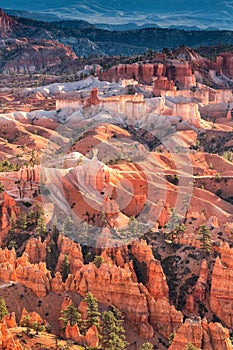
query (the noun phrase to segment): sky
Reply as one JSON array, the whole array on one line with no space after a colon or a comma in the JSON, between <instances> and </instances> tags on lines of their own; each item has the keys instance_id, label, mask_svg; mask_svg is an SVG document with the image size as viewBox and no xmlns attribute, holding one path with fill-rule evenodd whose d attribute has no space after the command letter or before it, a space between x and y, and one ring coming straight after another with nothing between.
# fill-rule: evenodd
<instances>
[{"instance_id":1,"label":"sky","mask_svg":"<svg viewBox=\"0 0 233 350\"><path fill-rule=\"evenodd\" d=\"M233 29L232 21L233 11L233 0L169 0L150 0L146 1L142 0L74 0L43 0L39 1L25 0L0 0L0 7L4 8L21 10L36 11L49 14L54 14L61 18L83 19L93 23L127 23L132 22L141 24L145 24L151 22L164 26L171 24L186 25L203 27L213 26L220 29L224 28Z\"/></svg>"}]
</instances>

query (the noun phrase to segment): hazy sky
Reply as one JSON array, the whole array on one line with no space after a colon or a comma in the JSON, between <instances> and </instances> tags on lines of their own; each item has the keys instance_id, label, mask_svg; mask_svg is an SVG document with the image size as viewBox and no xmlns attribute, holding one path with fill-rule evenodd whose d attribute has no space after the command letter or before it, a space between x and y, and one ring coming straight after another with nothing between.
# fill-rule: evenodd
<instances>
[{"instance_id":1,"label":"hazy sky","mask_svg":"<svg viewBox=\"0 0 233 350\"><path fill-rule=\"evenodd\" d=\"M233 1L209 0L147 0L149 1L141 0L110 0L65 0L43 0L39 1L25 0L0 0L0 6L7 8L24 9L36 10L41 9L63 7L67 7L74 6L78 4L94 4L97 6L109 7L113 7L119 9L125 9L129 10L132 9L132 11L136 8L137 10L141 9L143 11L153 10L154 11L166 11L197 10L202 10L207 8L211 11L216 11L220 9L226 9L232 10L233 6Z\"/></svg>"},{"instance_id":2,"label":"hazy sky","mask_svg":"<svg viewBox=\"0 0 233 350\"><path fill-rule=\"evenodd\" d=\"M34 11L38 11L46 13L50 15L55 15L61 18L72 19L82 19L92 23L97 23L122 24L132 22L139 24L154 23L161 26L177 25L196 26L200 28L205 28L212 27L222 29L228 29L233 30L232 20L233 16L233 0L146 0L54 0L43 0L39 1L25 0L0 0L0 7L11 9Z\"/></svg>"}]
</instances>

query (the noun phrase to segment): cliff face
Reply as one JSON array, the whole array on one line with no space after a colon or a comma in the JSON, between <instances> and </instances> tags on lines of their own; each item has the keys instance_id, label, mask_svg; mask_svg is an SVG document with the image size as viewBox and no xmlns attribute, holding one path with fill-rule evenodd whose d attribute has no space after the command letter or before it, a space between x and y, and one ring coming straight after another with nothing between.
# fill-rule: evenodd
<instances>
[{"instance_id":1,"label":"cliff face","mask_svg":"<svg viewBox=\"0 0 233 350\"><path fill-rule=\"evenodd\" d=\"M229 333L227 329L223 327L220 323L208 323L204 320L195 320L187 319L184 324L182 324L175 334L174 339L168 350L183 350L188 343L192 344L198 348L205 350L217 350L221 349L228 350L233 349L232 343L229 338Z\"/></svg>"},{"instance_id":2,"label":"cliff face","mask_svg":"<svg viewBox=\"0 0 233 350\"><path fill-rule=\"evenodd\" d=\"M144 240L138 242L134 242L132 246L132 253L137 260L142 264L143 262L146 263L146 267L147 279L146 286L148 290L152 297L156 300L163 298L168 298L168 287L166 281L166 277L158 260L154 259L151 246L148 246Z\"/></svg>"},{"instance_id":3,"label":"cliff face","mask_svg":"<svg viewBox=\"0 0 233 350\"><path fill-rule=\"evenodd\" d=\"M229 305L232 305L233 286L232 267L232 263L228 265L229 257L226 256L226 259L224 259L225 255L224 252L221 258L217 258L214 266L212 276L210 298L210 302L211 310L216 314L219 319L225 323L227 327L231 328L233 327L232 316L233 312ZM232 249L228 252L232 254Z\"/></svg>"},{"instance_id":4,"label":"cliff face","mask_svg":"<svg viewBox=\"0 0 233 350\"><path fill-rule=\"evenodd\" d=\"M19 340L14 339L7 326L5 323L1 323L0 326L1 333L1 337L0 339L2 344L2 348L6 350L23 350L23 346L20 344Z\"/></svg>"},{"instance_id":5,"label":"cliff face","mask_svg":"<svg viewBox=\"0 0 233 350\"><path fill-rule=\"evenodd\" d=\"M56 268L56 272L61 270L62 263L64 259L65 255L67 255L69 260L70 268L70 272L72 273L76 273L76 272L83 264L83 258L80 245L71 240L67 237L66 237L61 234L60 234L58 238L58 248L60 253L59 256Z\"/></svg>"},{"instance_id":6,"label":"cliff face","mask_svg":"<svg viewBox=\"0 0 233 350\"><path fill-rule=\"evenodd\" d=\"M233 77L233 54L230 52L226 53L223 53L219 56L216 59L216 69L219 74L223 74L232 79Z\"/></svg>"},{"instance_id":7,"label":"cliff face","mask_svg":"<svg viewBox=\"0 0 233 350\"><path fill-rule=\"evenodd\" d=\"M120 266L116 266L108 255L111 251L105 251L106 262L102 263L98 269L92 262L84 266L81 251L79 246L68 238L60 235L58 240L58 244L60 251L60 255L57 266L57 270L61 269L61 262L65 254L69 254L71 270L72 273L68 276L67 280L63 284L60 272L58 271L53 279L46 267L45 263L30 263L26 252L17 259L14 249L10 250L7 249L0 251L0 275L7 283L11 280L21 283L32 290L39 297L45 297L48 292L53 291L57 293L63 292L64 290L77 293L84 297L87 292L91 292L97 299L101 303L108 305L114 305L124 312L126 318L137 327L141 336L148 339L153 336L153 327L166 337L182 323L182 314L169 304L168 297L168 289L165 276L159 262L153 258L151 247L148 247L144 241L136 243L132 248L132 252L140 263L146 260L148 277L146 287L138 282L132 263L128 263L124 262L127 252L118 250L117 259ZM30 260L36 262L38 255L32 254L34 247L41 247L38 252L42 253L45 249L40 239L33 239L26 249L29 254Z\"/></svg>"},{"instance_id":8,"label":"cliff face","mask_svg":"<svg viewBox=\"0 0 233 350\"><path fill-rule=\"evenodd\" d=\"M154 79L155 89L161 90L161 87L165 87L165 91L169 87L174 88L174 83L179 89L185 88L189 88L196 85L196 81L190 65L188 62L171 61L167 62L166 61L161 63L140 63L120 65L111 68L105 72L99 73L99 78L102 80L114 81L118 81L124 79L134 79L144 84L152 84ZM159 77L159 81L155 80L155 76L158 80Z\"/></svg>"},{"instance_id":9,"label":"cliff face","mask_svg":"<svg viewBox=\"0 0 233 350\"><path fill-rule=\"evenodd\" d=\"M142 338L156 342L160 336L166 345L171 334L175 334L171 350L183 350L188 342L205 350L232 349L227 330L218 323L209 323L198 318L206 316L209 322L217 317L223 324L232 330L232 288L233 250L228 244L221 244L221 238L230 242L233 235L231 185L233 164L220 155L203 153L198 137L207 130L211 130L212 138L210 142L203 140L204 145L214 143L221 131L224 136L222 147L232 147L229 115L224 125L216 124L215 128L207 121L201 120L199 106L204 117L206 112L204 105L213 107L213 114L223 113L232 95L230 90L214 90L206 87L202 96L201 90L190 89L194 83L191 61L187 64L174 60L173 64L154 63L119 66L117 70L109 70L113 80L123 76L137 78L147 85L145 89L163 92L163 97L144 98L144 94L124 95L118 84L113 84L119 95L109 97L108 83L104 85L94 78L65 86L55 86L36 89L43 96L50 96L52 89L64 91L72 86L85 86L85 96L91 95L74 102L70 111L34 112L28 116L22 112L9 114L3 120L13 119L8 129L0 128L1 136L8 132L15 141L15 134L12 130L17 118L23 120L21 128L40 131L42 135L40 142L41 147L56 128L59 118L73 118L79 127L81 117L84 125L90 125L93 119L104 111L117 116L117 120L129 121L128 125L104 123L88 130L72 144L65 159L63 169L51 167L44 182L54 189L53 203L55 207L54 214L58 213L63 204L83 221L98 226L98 236L94 245L80 244L52 230L45 239L36 238L29 225L26 231L17 233L18 258L14 249L0 249L0 278L6 284L12 281L17 283L3 288L29 287L40 300L38 308L42 311L49 299L59 301L66 295L66 299L61 306L62 310L74 300L74 304L89 292L95 296L103 309L113 304L124 314L128 327ZM38 189L41 167L25 167L10 175L14 188L11 193L8 182L3 176L7 189L1 198L2 228L8 230L10 217L16 218L20 210L26 211L27 205L34 201L31 185ZM126 144L121 153L127 154L131 140L137 146L136 155L138 162L122 160L105 164L98 158L95 147L112 142L115 151L123 138ZM150 123L152 129L159 125L159 137L171 127L188 147L188 157L184 157L183 148L167 149L145 130ZM134 237L125 245L125 238L129 232L115 232L114 228L125 227L144 211L143 223L151 223L150 229L143 236L144 241ZM84 337L77 326L66 326L66 337L89 347L98 347L98 331L92 326ZM186 231L178 232L174 239L165 224L171 219L171 209L175 206L181 208ZM200 244L198 229L204 223L210 228L212 251L209 255ZM20 185L26 183L28 189L24 197L13 198L8 193L18 194ZM78 307L85 321L87 311L86 302L81 302ZM6 319L7 327L16 324L13 316ZM104 212L108 220L104 224L97 215ZM92 147L94 158L84 157ZM37 322L42 322L36 314L30 315ZM63 106L68 106L69 102L64 94ZM71 233L78 242L78 230ZM68 261L69 269L64 272L64 263ZM105 151L100 146L98 156L103 155ZM21 148L13 144L16 153ZM120 243L117 239L121 233L123 238ZM25 233L31 238L23 241ZM51 116L51 121L46 120L46 115ZM137 122L136 129L130 122ZM175 90L179 86L187 90ZM192 192L187 200L188 189ZM57 195L60 190L65 197ZM71 234L66 227L66 235ZM198 131L192 126L201 127ZM119 115L129 117L120 119ZM221 104L219 109L214 104ZM192 125L191 131L187 123ZM95 259L95 255L103 257ZM166 136L170 142L170 135Z\"/></svg>"},{"instance_id":10,"label":"cliff face","mask_svg":"<svg viewBox=\"0 0 233 350\"><path fill-rule=\"evenodd\" d=\"M96 298L100 302L109 305L113 304L119 309L124 311L128 318L131 322L139 325L148 322L148 316L149 316L146 298L144 294L140 290L138 283L133 281L132 274L128 266L122 268L114 266L110 266L104 263L98 268L93 264L91 263L84 266L76 272L75 276L70 275L66 282L65 288L68 290L79 293L84 297L89 290Z\"/></svg>"},{"instance_id":11,"label":"cliff face","mask_svg":"<svg viewBox=\"0 0 233 350\"><path fill-rule=\"evenodd\" d=\"M3 202L1 208L2 215L1 218L1 226L2 230L6 229L9 226L11 217L14 221L17 217L20 211L20 209L13 197L12 197L5 191L3 194Z\"/></svg>"},{"instance_id":12,"label":"cliff face","mask_svg":"<svg viewBox=\"0 0 233 350\"><path fill-rule=\"evenodd\" d=\"M41 262L38 264L30 264L26 256L25 255L20 258L18 258L16 262L15 275L14 281L19 282L31 289L39 297L44 297L50 289L50 282L51 278L50 273L46 268L46 264Z\"/></svg>"},{"instance_id":13,"label":"cliff face","mask_svg":"<svg viewBox=\"0 0 233 350\"><path fill-rule=\"evenodd\" d=\"M48 40L41 40L23 39L19 42L14 40L11 45L15 52L20 44L24 49L22 50L18 50L18 54L12 56L12 60L8 57L7 63L2 68L4 74L15 73L33 73L45 70L51 67L56 66L60 64L65 61L72 61L77 58L73 50L68 46L66 46L56 41Z\"/></svg>"},{"instance_id":14,"label":"cliff face","mask_svg":"<svg viewBox=\"0 0 233 350\"><path fill-rule=\"evenodd\" d=\"M46 255L47 241L42 242L40 236L37 240L37 238L32 238L29 240L28 241L25 249L25 253L27 254L29 262L34 264L38 264L40 262L45 262L46 260Z\"/></svg>"},{"instance_id":15,"label":"cliff face","mask_svg":"<svg viewBox=\"0 0 233 350\"><path fill-rule=\"evenodd\" d=\"M13 29L14 21L11 17L7 16L7 14L0 9L0 38L3 39L9 36L11 33Z\"/></svg>"}]
</instances>

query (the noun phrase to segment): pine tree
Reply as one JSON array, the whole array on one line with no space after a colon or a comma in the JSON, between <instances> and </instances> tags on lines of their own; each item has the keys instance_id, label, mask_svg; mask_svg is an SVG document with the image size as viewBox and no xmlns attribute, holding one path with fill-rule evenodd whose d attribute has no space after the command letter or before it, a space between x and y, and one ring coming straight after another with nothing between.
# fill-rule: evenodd
<instances>
[{"instance_id":1,"label":"pine tree","mask_svg":"<svg viewBox=\"0 0 233 350\"><path fill-rule=\"evenodd\" d=\"M45 220L43 214L40 214L37 220L36 233L39 236L44 237L46 234L46 229Z\"/></svg>"},{"instance_id":2,"label":"pine tree","mask_svg":"<svg viewBox=\"0 0 233 350\"><path fill-rule=\"evenodd\" d=\"M41 324L38 322L34 321L31 325L31 328L35 331L38 336L39 332L41 332L45 331L46 328L45 325Z\"/></svg>"},{"instance_id":3,"label":"pine tree","mask_svg":"<svg viewBox=\"0 0 233 350\"><path fill-rule=\"evenodd\" d=\"M98 255L96 255L93 261L93 262L98 269L104 261L105 261L103 257Z\"/></svg>"},{"instance_id":4,"label":"pine tree","mask_svg":"<svg viewBox=\"0 0 233 350\"><path fill-rule=\"evenodd\" d=\"M86 246L88 242L90 242L89 226L87 222L84 221L81 226L78 232L78 239L80 243L85 245L86 243Z\"/></svg>"},{"instance_id":5,"label":"pine tree","mask_svg":"<svg viewBox=\"0 0 233 350\"><path fill-rule=\"evenodd\" d=\"M0 296L0 320L2 320L2 318L8 314L8 312L5 301L2 296L1 298Z\"/></svg>"},{"instance_id":6,"label":"pine tree","mask_svg":"<svg viewBox=\"0 0 233 350\"><path fill-rule=\"evenodd\" d=\"M12 214L10 217L10 227L11 231L16 232L17 230L17 226L15 218Z\"/></svg>"},{"instance_id":7,"label":"pine tree","mask_svg":"<svg viewBox=\"0 0 233 350\"><path fill-rule=\"evenodd\" d=\"M139 227L139 223L138 222L133 215L129 219L128 225L129 233L131 237L137 237Z\"/></svg>"},{"instance_id":8,"label":"pine tree","mask_svg":"<svg viewBox=\"0 0 233 350\"><path fill-rule=\"evenodd\" d=\"M72 304L70 304L66 309L61 312L62 316L59 318L63 323L63 330L65 330L67 324L70 323L71 327L72 326L76 324L79 326L81 325L82 321L81 315L78 311L76 307Z\"/></svg>"},{"instance_id":9,"label":"pine tree","mask_svg":"<svg viewBox=\"0 0 233 350\"><path fill-rule=\"evenodd\" d=\"M0 193L4 192L5 189L1 181L0 182Z\"/></svg>"},{"instance_id":10,"label":"pine tree","mask_svg":"<svg viewBox=\"0 0 233 350\"><path fill-rule=\"evenodd\" d=\"M65 254L62 262L61 268L61 272L63 283L66 280L70 272L70 265L69 258L67 254Z\"/></svg>"},{"instance_id":11,"label":"pine tree","mask_svg":"<svg viewBox=\"0 0 233 350\"><path fill-rule=\"evenodd\" d=\"M176 214L175 210L172 210L172 213L170 221L166 224L166 234L168 239L172 241L173 244L179 235L179 234L184 233L186 230L185 224L181 223L181 219L177 213Z\"/></svg>"},{"instance_id":12,"label":"pine tree","mask_svg":"<svg viewBox=\"0 0 233 350\"><path fill-rule=\"evenodd\" d=\"M101 340L103 348L103 349L110 350L122 350L126 349L127 343L125 340L125 330L122 324L123 322L122 316L121 314L116 308L112 307L110 311L106 311L102 313L102 323L101 336L102 336Z\"/></svg>"},{"instance_id":13,"label":"pine tree","mask_svg":"<svg viewBox=\"0 0 233 350\"><path fill-rule=\"evenodd\" d=\"M18 229L23 231L26 230L27 226L27 215L25 214L21 214L18 218L16 222L17 227Z\"/></svg>"},{"instance_id":14,"label":"pine tree","mask_svg":"<svg viewBox=\"0 0 233 350\"><path fill-rule=\"evenodd\" d=\"M74 224L73 219L69 216L68 215L64 221L63 226L63 231L64 235L69 235L67 236L71 235L71 234L74 230Z\"/></svg>"},{"instance_id":15,"label":"pine tree","mask_svg":"<svg viewBox=\"0 0 233 350\"><path fill-rule=\"evenodd\" d=\"M209 253L212 249L211 234L211 233L209 229L206 225L201 225L199 229L199 236L198 238L200 242L200 245L201 249L202 249Z\"/></svg>"},{"instance_id":16,"label":"pine tree","mask_svg":"<svg viewBox=\"0 0 233 350\"><path fill-rule=\"evenodd\" d=\"M100 315L101 315L98 309L98 304L97 300L91 293L87 293L87 294L84 300L87 304L87 318L85 326L86 330L92 326L94 325L98 328L96 329L100 329Z\"/></svg>"},{"instance_id":17,"label":"pine tree","mask_svg":"<svg viewBox=\"0 0 233 350\"><path fill-rule=\"evenodd\" d=\"M192 343L188 343L185 348L184 350L202 350L199 348L195 347Z\"/></svg>"},{"instance_id":18,"label":"pine tree","mask_svg":"<svg viewBox=\"0 0 233 350\"><path fill-rule=\"evenodd\" d=\"M151 342L147 342L143 344L140 348L140 350L153 350L153 344L149 343Z\"/></svg>"}]
</instances>

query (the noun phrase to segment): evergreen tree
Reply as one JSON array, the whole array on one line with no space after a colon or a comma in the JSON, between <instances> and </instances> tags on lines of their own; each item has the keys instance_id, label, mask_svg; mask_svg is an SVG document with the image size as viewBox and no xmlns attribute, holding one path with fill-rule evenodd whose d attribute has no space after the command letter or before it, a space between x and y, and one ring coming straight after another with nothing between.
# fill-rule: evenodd
<instances>
[{"instance_id":1,"label":"evergreen tree","mask_svg":"<svg viewBox=\"0 0 233 350\"><path fill-rule=\"evenodd\" d=\"M35 321L31 324L31 328L35 331L38 336L39 332L42 332L46 330L46 327L42 324L39 323Z\"/></svg>"},{"instance_id":2,"label":"evergreen tree","mask_svg":"<svg viewBox=\"0 0 233 350\"><path fill-rule=\"evenodd\" d=\"M129 233L131 237L136 237L138 233L139 225L138 221L136 220L134 216L131 216L129 219L128 225Z\"/></svg>"},{"instance_id":3,"label":"evergreen tree","mask_svg":"<svg viewBox=\"0 0 233 350\"><path fill-rule=\"evenodd\" d=\"M179 234L184 233L186 230L185 224L181 223L181 219L177 213L176 214L175 210L172 210L172 213L170 221L166 224L166 234L168 239L172 241L173 244L177 237L178 239Z\"/></svg>"},{"instance_id":4,"label":"evergreen tree","mask_svg":"<svg viewBox=\"0 0 233 350\"><path fill-rule=\"evenodd\" d=\"M26 230L27 226L27 215L25 214L20 214L20 215L17 219L16 224L18 229L23 231Z\"/></svg>"},{"instance_id":5,"label":"evergreen tree","mask_svg":"<svg viewBox=\"0 0 233 350\"><path fill-rule=\"evenodd\" d=\"M85 326L86 330L92 326L94 325L98 328L96 329L100 329L100 315L101 315L98 309L98 304L97 300L91 293L87 293L87 294L84 300L87 304L87 319L85 322Z\"/></svg>"},{"instance_id":6,"label":"evergreen tree","mask_svg":"<svg viewBox=\"0 0 233 350\"><path fill-rule=\"evenodd\" d=\"M195 347L192 343L188 343L185 348L184 350L202 350L199 348Z\"/></svg>"},{"instance_id":7,"label":"evergreen tree","mask_svg":"<svg viewBox=\"0 0 233 350\"><path fill-rule=\"evenodd\" d=\"M61 273L63 282L65 282L65 281L67 278L70 272L70 265L69 258L67 254L65 254L62 262L61 269Z\"/></svg>"},{"instance_id":8,"label":"evergreen tree","mask_svg":"<svg viewBox=\"0 0 233 350\"><path fill-rule=\"evenodd\" d=\"M110 311L106 311L102 313L102 325L101 336L102 336L101 340L103 348L103 349L110 350L122 350L126 349L127 343L125 340L125 330L122 324L123 322L122 316L121 314L116 308L112 307Z\"/></svg>"},{"instance_id":9,"label":"evergreen tree","mask_svg":"<svg viewBox=\"0 0 233 350\"><path fill-rule=\"evenodd\" d=\"M10 222L10 227L11 231L16 232L17 230L17 226L16 222L15 217L11 215L10 217L10 221L9 224Z\"/></svg>"},{"instance_id":10,"label":"evergreen tree","mask_svg":"<svg viewBox=\"0 0 233 350\"><path fill-rule=\"evenodd\" d=\"M37 220L36 233L39 236L44 237L46 234L46 229L45 220L43 214L40 214Z\"/></svg>"},{"instance_id":11,"label":"evergreen tree","mask_svg":"<svg viewBox=\"0 0 233 350\"><path fill-rule=\"evenodd\" d=\"M29 315L25 315L21 321L20 322L20 326L30 328L31 322L31 317Z\"/></svg>"},{"instance_id":12,"label":"evergreen tree","mask_svg":"<svg viewBox=\"0 0 233 350\"><path fill-rule=\"evenodd\" d=\"M81 325L82 321L81 315L78 311L76 307L72 304L70 304L66 309L61 312L62 316L59 318L63 323L63 329L64 331L68 323L72 326L76 324L79 326Z\"/></svg>"},{"instance_id":13,"label":"evergreen tree","mask_svg":"<svg viewBox=\"0 0 233 350\"><path fill-rule=\"evenodd\" d=\"M233 158L233 152L229 151L225 151L222 156L227 160L227 161L232 162Z\"/></svg>"},{"instance_id":14,"label":"evergreen tree","mask_svg":"<svg viewBox=\"0 0 233 350\"><path fill-rule=\"evenodd\" d=\"M211 234L209 228L205 225L204 224L200 226L199 231L199 236L198 238L200 242L201 249L202 249L209 253L212 249Z\"/></svg>"},{"instance_id":15,"label":"evergreen tree","mask_svg":"<svg viewBox=\"0 0 233 350\"><path fill-rule=\"evenodd\" d=\"M122 314L115 306L111 305L110 308L110 310L113 314L115 318L116 323L118 327L118 328L122 327L121 330L122 334L125 334L125 331L123 327L122 328L124 321L124 319Z\"/></svg>"},{"instance_id":16,"label":"evergreen tree","mask_svg":"<svg viewBox=\"0 0 233 350\"><path fill-rule=\"evenodd\" d=\"M0 182L0 193L4 192L4 188L5 189L1 181Z\"/></svg>"},{"instance_id":17,"label":"evergreen tree","mask_svg":"<svg viewBox=\"0 0 233 350\"><path fill-rule=\"evenodd\" d=\"M0 296L0 320L2 320L2 318L8 314L8 312L5 301L2 296L1 298Z\"/></svg>"},{"instance_id":18,"label":"evergreen tree","mask_svg":"<svg viewBox=\"0 0 233 350\"><path fill-rule=\"evenodd\" d=\"M81 226L78 233L78 238L80 243L85 245L86 244L88 243L86 242L90 242L90 236L88 223L84 221L81 225Z\"/></svg>"},{"instance_id":19,"label":"evergreen tree","mask_svg":"<svg viewBox=\"0 0 233 350\"><path fill-rule=\"evenodd\" d=\"M140 348L140 350L153 350L153 344L149 343L151 342L147 342L143 344Z\"/></svg>"},{"instance_id":20,"label":"evergreen tree","mask_svg":"<svg viewBox=\"0 0 233 350\"><path fill-rule=\"evenodd\" d=\"M74 230L74 223L72 218L70 217L72 216L67 216L65 220L64 219L63 227L63 231L64 235L71 235L71 234Z\"/></svg>"},{"instance_id":21,"label":"evergreen tree","mask_svg":"<svg viewBox=\"0 0 233 350\"><path fill-rule=\"evenodd\" d=\"M95 266L99 268L104 261L105 261L103 257L101 256L96 255L93 262L95 265Z\"/></svg>"}]
</instances>

